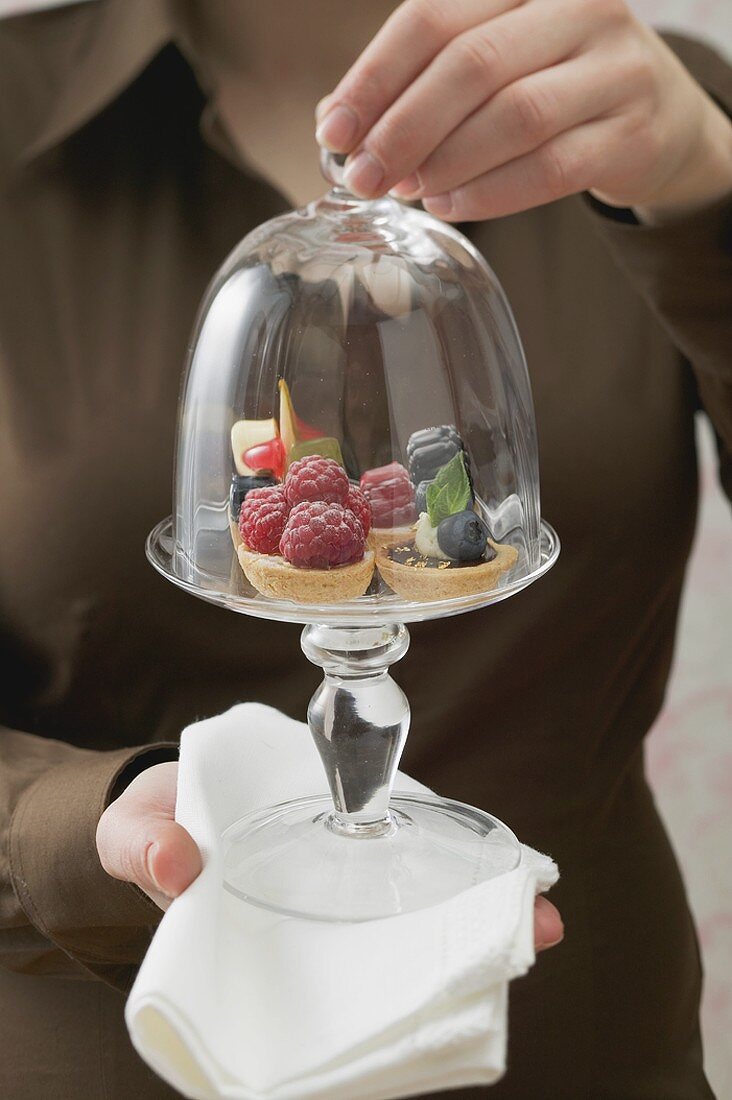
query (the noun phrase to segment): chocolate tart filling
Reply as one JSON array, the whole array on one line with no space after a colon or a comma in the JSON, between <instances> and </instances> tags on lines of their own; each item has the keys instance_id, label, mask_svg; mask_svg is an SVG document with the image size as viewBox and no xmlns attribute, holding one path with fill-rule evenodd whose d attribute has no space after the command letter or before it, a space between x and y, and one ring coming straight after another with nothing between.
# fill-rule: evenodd
<instances>
[{"instance_id":1,"label":"chocolate tart filling","mask_svg":"<svg viewBox=\"0 0 732 1100\"><path fill-rule=\"evenodd\" d=\"M496 557L496 551L489 543L483 556L475 561L461 562L422 555L416 548L415 543L401 544L389 547L387 551L389 559L397 564L412 567L416 569L433 569L442 571L471 568L479 566L491 561Z\"/></svg>"}]
</instances>

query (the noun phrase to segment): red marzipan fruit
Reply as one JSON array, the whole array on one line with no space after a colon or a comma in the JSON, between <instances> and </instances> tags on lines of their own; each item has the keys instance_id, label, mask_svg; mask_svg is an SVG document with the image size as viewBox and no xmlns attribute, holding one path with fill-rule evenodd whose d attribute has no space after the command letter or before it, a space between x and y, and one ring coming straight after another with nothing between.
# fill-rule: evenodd
<instances>
[{"instance_id":1,"label":"red marzipan fruit","mask_svg":"<svg viewBox=\"0 0 732 1100\"><path fill-rule=\"evenodd\" d=\"M361 479L361 488L368 500L371 507L373 526L377 528L403 526L413 522L416 518L416 511L414 503L414 488L407 470L398 461L385 466L366 471Z\"/></svg>"},{"instance_id":2,"label":"red marzipan fruit","mask_svg":"<svg viewBox=\"0 0 732 1100\"><path fill-rule=\"evenodd\" d=\"M255 445L244 452L243 459L245 465L256 472L269 471L277 478L282 478L285 468L286 457L284 444L281 439L277 437L267 442Z\"/></svg>"}]
</instances>

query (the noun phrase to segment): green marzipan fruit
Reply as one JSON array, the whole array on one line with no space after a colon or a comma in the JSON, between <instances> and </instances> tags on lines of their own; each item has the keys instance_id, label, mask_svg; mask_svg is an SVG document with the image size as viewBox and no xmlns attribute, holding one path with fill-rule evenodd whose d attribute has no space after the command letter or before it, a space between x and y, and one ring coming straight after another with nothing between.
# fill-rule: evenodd
<instances>
[{"instance_id":1,"label":"green marzipan fruit","mask_svg":"<svg viewBox=\"0 0 732 1100\"><path fill-rule=\"evenodd\" d=\"M339 442L334 438L324 437L316 439L297 442L293 445L288 456L288 465L306 456L317 455L335 460L339 465L344 466L343 458Z\"/></svg>"}]
</instances>

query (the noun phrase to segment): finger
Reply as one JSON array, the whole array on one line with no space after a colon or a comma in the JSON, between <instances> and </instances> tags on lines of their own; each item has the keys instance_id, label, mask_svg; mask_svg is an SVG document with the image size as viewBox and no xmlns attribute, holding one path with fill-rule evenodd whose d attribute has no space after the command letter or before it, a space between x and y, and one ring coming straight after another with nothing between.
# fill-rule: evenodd
<instances>
[{"instance_id":1,"label":"finger","mask_svg":"<svg viewBox=\"0 0 732 1100\"><path fill-rule=\"evenodd\" d=\"M166 910L173 899L177 897L195 880L201 869L201 858L199 850L186 830L174 822L167 822L168 828L164 827L157 831L156 838L149 843L145 860L147 875L132 880L162 909Z\"/></svg>"},{"instance_id":2,"label":"finger","mask_svg":"<svg viewBox=\"0 0 732 1100\"><path fill-rule=\"evenodd\" d=\"M363 197L371 197L391 187L416 169L450 133L500 89L526 75L556 64L578 50L596 28L592 6L581 0L557 0L552 4L530 3L473 28L454 39L379 120L365 138L362 146L346 164L345 181L351 190Z\"/></svg>"},{"instance_id":3,"label":"finger","mask_svg":"<svg viewBox=\"0 0 732 1100\"><path fill-rule=\"evenodd\" d=\"M147 864L154 887L169 898L178 897L195 879L201 871L202 865L200 851L189 833L179 824L173 821L162 822L156 833L156 838L148 853Z\"/></svg>"},{"instance_id":4,"label":"finger","mask_svg":"<svg viewBox=\"0 0 732 1100\"><path fill-rule=\"evenodd\" d=\"M114 812L134 807L134 812L146 811L150 813L160 813L171 818L174 817L177 790L178 762L171 761L155 765L140 772L111 806Z\"/></svg>"},{"instance_id":5,"label":"finger","mask_svg":"<svg viewBox=\"0 0 732 1100\"><path fill-rule=\"evenodd\" d=\"M97 831L97 847L103 868L111 877L136 884L158 902L160 895L167 898L177 897L195 878L201 869L201 858L197 846L185 829L176 822L156 815L142 816L125 812L110 813L111 808L101 817Z\"/></svg>"},{"instance_id":6,"label":"finger","mask_svg":"<svg viewBox=\"0 0 732 1100\"><path fill-rule=\"evenodd\" d=\"M447 0L406 0L391 16L322 105L316 135L318 143L335 152L348 153L358 144L374 123L444 46L456 35L514 6L523 0L463 0L459 5Z\"/></svg>"},{"instance_id":7,"label":"finger","mask_svg":"<svg viewBox=\"0 0 732 1100\"><path fill-rule=\"evenodd\" d=\"M594 178L599 178L599 166L609 153L614 124L613 118L588 123L559 135L527 155L521 156L455 189L422 199L424 206L430 213L449 221L467 221L501 217L550 202L590 188Z\"/></svg>"},{"instance_id":8,"label":"finger","mask_svg":"<svg viewBox=\"0 0 732 1100\"><path fill-rule=\"evenodd\" d=\"M162 899L176 897L192 882L201 869L201 858L197 846L186 830L173 820L176 792L177 763L159 764L141 773L107 809L100 819L97 830L97 847L102 867L113 877L138 884L160 905Z\"/></svg>"},{"instance_id":9,"label":"finger","mask_svg":"<svg viewBox=\"0 0 732 1100\"><path fill-rule=\"evenodd\" d=\"M419 168L417 172L391 190L397 196L415 199L448 191L535 149L559 134L614 109L628 96L632 75L622 63L604 62L598 51L591 51L567 62L535 72L504 87L451 134Z\"/></svg>"},{"instance_id":10,"label":"finger","mask_svg":"<svg viewBox=\"0 0 732 1100\"><path fill-rule=\"evenodd\" d=\"M564 929L561 917L556 907L543 896L536 898L534 913L534 932L535 948L537 952L556 945L563 939Z\"/></svg>"}]
</instances>

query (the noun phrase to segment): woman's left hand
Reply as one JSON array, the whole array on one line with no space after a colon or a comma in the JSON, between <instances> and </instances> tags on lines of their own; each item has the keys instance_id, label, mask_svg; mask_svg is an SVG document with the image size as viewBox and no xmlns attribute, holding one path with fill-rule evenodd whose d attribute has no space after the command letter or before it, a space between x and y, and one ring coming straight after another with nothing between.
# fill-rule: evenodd
<instances>
[{"instance_id":1,"label":"woman's left hand","mask_svg":"<svg viewBox=\"0 0 732 1100\"><path fill-rule=\"evenodd\" d=\"M168 762L152 766L136 777L102 814L97 831L97 848L102 867L111 877L136 884L162 909L167 909L172 899L180 895L198 875L202 866L201 854L191 836L175 819L175 811L178 763ZM562 919L556 907L544 896L535 899L534 924L535 949L540 951L559 944L564 934Z\"/></svg>"},{"instance_id":2,"label":"woman's left hand","mask_svg":"<svg viewBox=\"0 0 732 1100\"><path fill-rule=\"evenodd\" d=\"M421 199L428 210L448 220L475 220L502 216L586 190L610 205L634 208L643 221L662 221L711 203L732 191L732 123L698 85L668 47L619 0L407 0L394 13L331 94L318 104L318 141L335 152L349 153L345 182L358 195L370 198L393 190L400 198Z\"/></svg>"}]
</instances>

